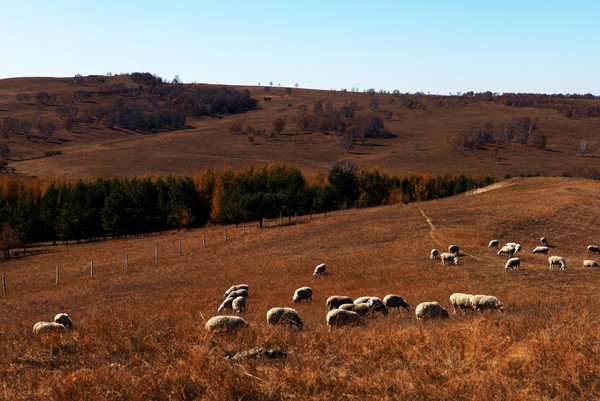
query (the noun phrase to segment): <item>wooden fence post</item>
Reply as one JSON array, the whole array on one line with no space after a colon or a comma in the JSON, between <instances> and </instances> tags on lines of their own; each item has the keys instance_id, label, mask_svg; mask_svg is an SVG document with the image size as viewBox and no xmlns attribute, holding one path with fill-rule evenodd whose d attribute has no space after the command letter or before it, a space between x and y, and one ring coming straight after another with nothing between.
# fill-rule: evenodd
<instances>
[{"instance_id":1,"label":"wooden fence post","mask_svg":"<svg viewBox=\"0 0 600 401\"><path fill-rule=\"evenodd\" d=\"M181 257L182 253L182 245L180 240L179 242L179 254Z\"/></svg>"},{"instance_id":2,"label":"wooden fence post","mask_svg":"<svg viewBox=\"0 0 600 401\"><path fill-rule=\"evenodd\" d=\"M128 254L125 254L125 261L126 269L127 271L129 267L128 258Z\"/></svg>"},{"instance_id":3,"label":"wooden fence post","mask_svg":"<svg viewBox=\"0 0 600 401\"><path fill-rule=\"evenodd\" d=\"M57 266L56 269L56 285L60 284L59 283L59 266Z\"/></svg>"},{"instance_id":4,"label":"wooden fence post","mask_svg":"<svg viewBox=\"0 0 600 401\"><path fill-rule=\"evenodd\" d=\"M91 261L90 268L90 275L93 279L93 261Z\"/></svg>"},{"instance_id":5,"label":"wooden fence post","mask_svg":"<svg viewBox=\"0 0 600 401\"><path fill-rule=\"evenodd\" d=\"M224 231L225 242L227 242L227 233L225 228Z\"/></svg>"},{"instance_id":6,"label":"wooden fence post","mask_svg":"<svg viewBox=\"0 0 600 401\"><path fill-rule=\"evenodd\" d=\"M205 234L204 236L203 234L203 248L206 248Z\"/></svg>"},{"instance_id":7,"label":"wooden fence post","mask_svg":"<svg viewBox=\"0 0 600 401\"><path fill-rule=\"evenodd\" d=\"M155 246L155 260L157 263L158 259L158 246Z\"/></svg>"},{"instance_id":8,"label":"wooden fence post","mask_svg":"<svg viewBox=\"0 0 600 401\"><path fill-rule=\"evenodd\" d=\"M4 297L8 296L7 295L6 286L5 276L2 276L2 280L3 288Z\"/></svg>"}]
</instances>

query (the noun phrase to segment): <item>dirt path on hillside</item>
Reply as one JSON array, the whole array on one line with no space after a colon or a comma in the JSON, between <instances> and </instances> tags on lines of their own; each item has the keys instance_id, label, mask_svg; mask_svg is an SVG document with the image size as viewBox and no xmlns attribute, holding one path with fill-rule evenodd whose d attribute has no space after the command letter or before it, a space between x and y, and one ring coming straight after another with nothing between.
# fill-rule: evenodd
<instances>
[{"instance_id":1,"label":"dirt path on hillside","mask_svg":"<svg viewBox=\"0 0 600 401\"><path fill-rule=\"evenodd\" d=\"M509 182L511 183L504 181L489 185L488 186L469 191L463 193L466 196L479 194L493 190L501 188L515 184L515 182Z\"/></svg>"}]
</instances>

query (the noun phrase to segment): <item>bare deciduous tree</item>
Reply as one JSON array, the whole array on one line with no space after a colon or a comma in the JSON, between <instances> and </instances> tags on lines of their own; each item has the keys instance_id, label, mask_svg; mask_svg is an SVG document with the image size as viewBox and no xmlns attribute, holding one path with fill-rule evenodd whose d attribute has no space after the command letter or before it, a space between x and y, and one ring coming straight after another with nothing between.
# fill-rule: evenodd
<instances>
[{"instance_id":1,"label":"bare deciduous tree","mask_svg":"<svg viewBox=\"0 0 600 401\"><path fill-rule=\"evenodd\" d=\"M537 132L532 135L532 142L533 146L539 149L541 149L545 148L546 144L546 138L544 134L540 132Z\"/></svg>"},{"instance_id":2,"label":"bare deciduous tree","mask_svg":"<svg viewBox=\"0 0 600 401\"><path fill-rule=\"evenodd\" d=\"M580 143L579 148L577 155L579 156L583 156L587 153L588 149L588 144L586 140L582 140Z\"/></svg>"},{"instance_id":3,"label":"bare deciduous tree","mask_svg":"<svg viewBox=\"0 0 600 401\"><path fill-rule=\"evenodd\" d=\"M369 106L371 110L372 111L373 111L377 109L379 104L377 99L375 98L373 98L370 103Z\"/></svg>"}]
</instances>

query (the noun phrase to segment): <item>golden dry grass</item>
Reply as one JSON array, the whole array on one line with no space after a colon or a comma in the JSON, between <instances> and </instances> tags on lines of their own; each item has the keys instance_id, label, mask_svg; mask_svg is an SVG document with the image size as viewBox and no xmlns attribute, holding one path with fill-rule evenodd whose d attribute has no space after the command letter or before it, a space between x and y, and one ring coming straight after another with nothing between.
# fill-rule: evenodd
<instances>
[{"instance_id":1,"label":"golden dry grass","mask_svg":"<svg viewBox=\"0 0 600 401\"><path fill-rule=\"evenodd\" d=\"M236 226L227 226L228 242L224 242L223 227L66 246L41 246L32 250L35 254L0 264L0 271L7 279L9 297L1 299L0 330L7 334L0 340L0 399L98 400L269 399L595 399L600 397L600 302L597 296L600 270L580 267L588 244L597 243L600 196L600 182L561 178L511 179L487 192L407 205L345 211L315 218L300 217L298 224L261 230L256 225L248 226L245 237ZM369 319L364 327L327 331L325 299L331 295L368 296L402 295L414 309L419 302L437 300L451 312L448 297L453 291L496 295L505 305L505 314L451 315L450 321L417 323L412 311L391 312L387 318ZM245 317L252 327L234 335L212 335L203 330L204 321L215 315L225 289L242 281L251 285ZM294 289L306 285L314 288L313 302L295 306L305 323L304 331L268 327L265 316L269 307L290 305ZM34 322L51 319L58 312L69 312L76 327L65 335L37 338L31 333ZM515 241L523 244L521 271L505 272L504 260L486 246L491 238L504 242ZM226 361L223 356L258 346L280 348L289 354L285 360ZM430 248L445 249L451 242L462 246L461 266L445 266L428 260ZM567 271L548 271L547 256L530 254L542 235L554 246L550 252L567 258ZM316 278L311 275L315 264L327 262L329 275ZM61 284L54 285L56 264L61 266ZM89 261L94 260L95 277L89 278ZM129 254L130 270L125 272L124 255ZM154 262L154 246L159 246L159 262ZM178 241L182 242L183 256L178 255ZM204 234L208 247L201 246Z\"/></svg>"}]
</instances>

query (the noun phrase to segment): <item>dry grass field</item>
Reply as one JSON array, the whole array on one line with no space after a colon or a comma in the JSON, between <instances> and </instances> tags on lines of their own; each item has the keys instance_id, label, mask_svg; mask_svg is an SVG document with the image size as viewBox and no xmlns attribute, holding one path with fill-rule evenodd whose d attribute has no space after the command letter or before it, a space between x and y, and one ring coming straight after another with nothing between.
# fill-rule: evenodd
<instances>
[{"instance_id":1,"label":"dry grass field","mask_svg":"<svg viewBox=\"0 0 600 401\"><path fill-rule=\"evenodd\" d=\"M342 158L350 158L360 167L378 166L394 174L429 173L478 174L482 172L495 174L499 177L534 173L559 175L565 172L588 172L597 167L600 144L598 118L566 118L554 110L515 108L484 102L475 104L448 106L429 103L426 110L408 109L391 94L374 94L380 105L375 114L382 117L385 110L393 111L393 118L384 124L395 137L387 139L371 139L347 153L336 135L316 132L293 135L299 106L306 105L310 115L315 102L331 103L336 110L353 101L358 103L357 115L370 116L369 103L373 98L366 93L312 90L292 88L291 95L282 87L273 87L267 95L263 86L235 87L240 90L248 89L258 101L258 110L216 118L188 119L188 129L150 134L117 129L109 130L97 124L88 127L79 123L70 135L63 128L55 113L56 106L45 106L41 111L32 102L20 103L15 100L18 93L28 93L33 99L38 91L45 90L61 99L68 99L77 90L93 91L98 85L96 77L85 77L81 86L73 86L70 78L24 78L0 80L0 120L9 117L32 120L39 115L43 121L54 121L59 128L53 138L45 142L38 138L25 139L22 135L12 135L2 140L11 149L9 166L24 175L47 176L75 180L81 178L91 180L100 175L143 176L190 175L203 170L207 166L240 168L248 164L262 165L272 161L281 161L295 165L310 176L316 169L329 170L333 162ZM503 124L524 116L538 119L538 130L547 136L546 150L539 150L529 145L519 145L514 140L486 146L486 150L457 152L455 146L449 143L459 132L491 122L497 132ZM251 143L245 131L248 126L269 131L276 116L288 122L281 135L274 137L256 136ZM82 109L87 105L97 105L113 101L115 97L95 95L78 106ZM126 76L101 78L107 80L106 85L118 83L134 85ZM576 157L581 139L589 143L587 157ZM232 134L226 128L233 123L240 123L244 133ZM61 150L62 154L44 158L45 152Z\"/></svg>"},{"instance_id":2,"label":"dry grass field","mask_svg":"<svg viewBox=\"0 0 600 401\"><path fill-rule=\"evenodd\" d=\"M458 399L485 400L596 399L600 397L600 301L597 294L600 283L600 270L582 268L587 245L599 243L600 183L584 179L539 177L507 179L490 190L422 203L367 209L356 209L299 219L296 224L259 229L256 224L246 226L246 236L239 227L228 226L226 244L222 227L92 243L34 247L31 254L0 264L1 274L7 278L7 298L1 298L0 329L5 333L0 340L0 398L10 400L136 400L233 399L256 400L297 399ZM365 295L383 297L389 293L400 294L413 309L367 320L364 326L327 331L325 298L336 293L354 298ZM237 334L215 335L206 332L202 325L216 313L225 289L242 281L251 285L245 318L251 326ZM265 314L273 306L290 306L294 289L306 285L314 288L313 302L295 306L304 321L304 331L268 327ZM495 295L504 303L506 313L490 312L465 316L452 314L448 298L454 291ZM31 327L39 320L50 320L57 312L69 312L76 326L66 334L35 338ZM521 271L504 271L505 260L486 247L489 239L523 244ZM277 348L289 354L282 360L227 361L224 356L258 346ZM435 300L450 310L450 320L417 322L413 310L419 302ZM552 254L565 256L568 269L549 271L546 256L530 254L542 235L549 239ZM428 260L430 248L446 249L449 244L461 245L460 266L444 266ZM316 278L311 275L315 265L327 262L329 275ZM60 285L55 285L55 266L61 266ZM124 254L129 254L130 270L125 270ZM159 246L158 263L154 259L154 246ZM94 260L94 278L90 277L90 263ZM183 255L177 254L181 240Z\"/></svg>"}]
</instances>

